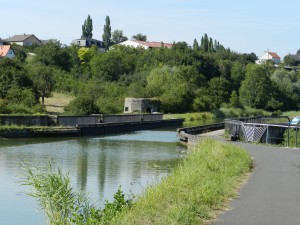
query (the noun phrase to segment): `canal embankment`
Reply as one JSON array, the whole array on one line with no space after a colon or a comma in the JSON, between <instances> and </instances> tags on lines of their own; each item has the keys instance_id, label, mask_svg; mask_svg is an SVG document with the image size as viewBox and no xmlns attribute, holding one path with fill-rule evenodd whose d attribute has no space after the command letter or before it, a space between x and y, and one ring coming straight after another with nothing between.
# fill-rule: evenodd
<instances>
[{"instance_id":1,"label":"canal embankment","mask_svg":"<svg viewBox=\"0 0 300 225\"><path fill-rule=\"evenodd\" d=\"M4 125L6 129L0 129L0 137L5 138L25 138L48 137L77 137L95 135L103 135L121 133L143 130L163 128L174 127L178 127L182 126L184 119L174 119L162 120L162 114L134 114L132 115L109 115L105 116L101 115L83 116L59 116L55 117L51 116L0 116L0 124Z\"/></svg>"},{"instance_id":2,"label":"canal embankment","mask_svg":"<svg viewBox=\"0 0 300 225\"><path fill-rule=\"evenodd\" d=\"M227 208L228 200L236 195L237 188L245 178L252 168L252 161L250 155L243 149L234 145L217 141L212 139L205 139L198 144L196 149L190 152L185 160L175 168L173 172L158 185L148 188L145 192L137 201L131 209L126 210L114 219L111 224L200 224L216 218L218 210Z\"/></svg>"}]
</instances>

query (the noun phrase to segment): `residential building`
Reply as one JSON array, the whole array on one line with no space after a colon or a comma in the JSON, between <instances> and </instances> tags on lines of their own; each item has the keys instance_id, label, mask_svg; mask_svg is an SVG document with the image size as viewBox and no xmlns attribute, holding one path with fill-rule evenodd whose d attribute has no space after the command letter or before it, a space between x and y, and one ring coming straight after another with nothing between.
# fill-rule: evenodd
<instances>
[{"instance_id":1,"label":"residential building","mask_svg":"<svg viewBox=\"0 0 300 225\"><path fill-rule=\"evenodd\" d=\"M265 61L272 60L275 64L279 64L281 63L281 59L279 55L278 54L274 52L266 51L256 62L257 64L261 64L267 62Z\"/></svg>"},{"instance_id":2,"label":"residential building","mask_svg":"<svg viewBox=\"0 0 300 225\"><path fill-rule=\"evenodd\" d=\"M289 53L288 58L289 56L292 61L291 65L289 66L296 66L300 64L300 55L296 54L297 55L291 54L290 55Z\"/></svg>"},{"instance_id":3,"label":"residential building","mask_svg":"<svg viewBox=\"0 0 300 225\"><path fill-rule=\"evenodd\" d=\"M24 34L22 35L14 35L14 36L7 39L5 41L11 44L15 44L23 46L40 45L43 43L34 35L32 34Z\"/></svg>"},{"instance_id":4,"label":"residential building","mask_svg":"<svg viewBox=\"0 0 300 225\"><path fill-rule=\"evenodd\" d=\"M10 45L0 45L0 57L14 58L15 57L15 53L14 52Z\"/></svg>"},{"instance_id":5,"label":"residential building","mask_svg":"<svg viewBox=\"0 0 300 225\"><path fill-rule=\"evenodd\" d=\"M118 44L126 46L135 47L133 48L141 47L145 49L158 48L163 47L170 48L174 45L173 44L160 42L149 42L143 41L131 40L127 40Z\"/></svg>"},{"instance_id":6,"label":"residential building","mask_svg":"<svg viewBox=\"0 0 300 225\"><path fill-rule=\"evenodd\" d=\"M89 48L93 45L96 45L100 51L105 51L105 47L103 42L95 39L89 38L82 38L80 39L76 39L71 42L74 44L76 44L80 46L80 47L84 47Z\"/></svg>"}]
</instances>

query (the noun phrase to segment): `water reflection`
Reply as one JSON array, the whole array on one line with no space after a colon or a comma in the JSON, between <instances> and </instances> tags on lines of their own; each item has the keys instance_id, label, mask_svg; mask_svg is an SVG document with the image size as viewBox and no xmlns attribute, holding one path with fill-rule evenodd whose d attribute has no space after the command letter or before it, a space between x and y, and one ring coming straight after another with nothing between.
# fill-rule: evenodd
<instances>
[{"instance_id":1,"label":"water reflection","mask_svg":"<svg viewBox=\"0 0 300 225\"><path fill-rule=\"evenodd\" d=\"M179 161L185 148L178 144L175 131L141 131L128 134L103 137L64 139L41 139L13 140L1 141L0 152L0 197L1 201L0 212L0 224L40 224L43 220L42 215L37 215L33 199L23 195L18 195L17 193L24 191L24 187L20 187L15 182L19 179L15 176L21 173L20 166L22 162L29 162L35 166L45 166L50 159L54 168L60 167L64 173L69 172L73 184L77 189L90 193L90 197L96 202L101 205L105 199L112 200L114 194L121 184L123 190L127 195L131 191L136 194L140 194L146 186L153 183L166 176ZM20 216L26 219L20 221L12 216L16 211L20 212Z\"/></svg>"}]
</instances>

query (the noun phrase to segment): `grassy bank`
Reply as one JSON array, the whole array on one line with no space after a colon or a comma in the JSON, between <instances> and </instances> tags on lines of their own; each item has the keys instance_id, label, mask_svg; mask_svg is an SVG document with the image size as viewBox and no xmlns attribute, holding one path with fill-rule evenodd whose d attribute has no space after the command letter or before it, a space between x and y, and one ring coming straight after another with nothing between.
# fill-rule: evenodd
<instances>
[{"instance_id":1,"label":"grassy bank","mask_svg":"<svg viewBox=\"0 0 300 225\"><path fill-rule=\"evenodd\" d=\"M263 115L264 116L270 116L273 114L272 113L259 109L255 109L246 107L244 108L222 108L215 110L211 112L199 112L180 114L164 114L163 118L166 119L172 119L183 118L185 119L184 126L196 126L200 124L208 124L215 123L222 120L226 118L231 118L246 117Z\"/></svg>"},{"instance_id":2,"label":"grassy bank","mask_svg":"<svg viewBox=\"0 0 300 225\"><path fill-rule=\"evenodd\" d=\"M175 224L204 224L205 221L215 218L216 214L216 210L221 210L226 208L228 204L228 199L235 196L237 188L245 177L250 171L253 164L250 157L242 148L208 139L199 144L198 149L190 153L183 163L174 170L172 174L162 181L159 185L148 188L144 194L134 205L131 209L123 211L120 215L113 220L112 224Z\"/></svg>"},{"instance_id":3,"label":"grassy bank","mask_svg":"<svg viewBox=\"0 0 300 225\"><path fill-rule=\"evenodd\" d=\"M287 116L291 119L292 119L297 116L300 116L300 111L286 111L288 112L284 112L283 111L282 116Z\"/></svg>"},{"instance_id":4,"label":"grassy bank","mask_svg":"<svg viewBox=\"0 0 300 225\"><path fill-rule=\"evenodd\" d=\"M51 131L62 130L70 128L74 128L73 127L69 127L55 126L31 126L19 125L15 125L11 124L13 125L0 125L0 132L15 131L21 131L27 129L29 129L37 131Z\"/></svg>"}]
</instances>

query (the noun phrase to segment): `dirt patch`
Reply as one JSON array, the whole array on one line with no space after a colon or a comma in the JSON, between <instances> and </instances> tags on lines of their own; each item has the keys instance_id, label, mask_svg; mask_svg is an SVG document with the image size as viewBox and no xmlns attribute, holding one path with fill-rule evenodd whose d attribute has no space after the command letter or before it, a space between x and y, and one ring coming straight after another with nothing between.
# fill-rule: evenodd
<instances>
[{"instance_id":1,"label":"dirt patch","mask_svg":"<svg viewBox=\"0 0 300 225\"><path fill-rule=\"evenodd\" d=\"M61 93L55 93L57 92L53 93L52 97L48 98L45 98L45 103L46 109L48 114L53 114L55 115L60 114L64 112L64 107L68 105L70 102L71 101L75 99L75 96L73 96Z\"/></svg>"}]
</instances>

